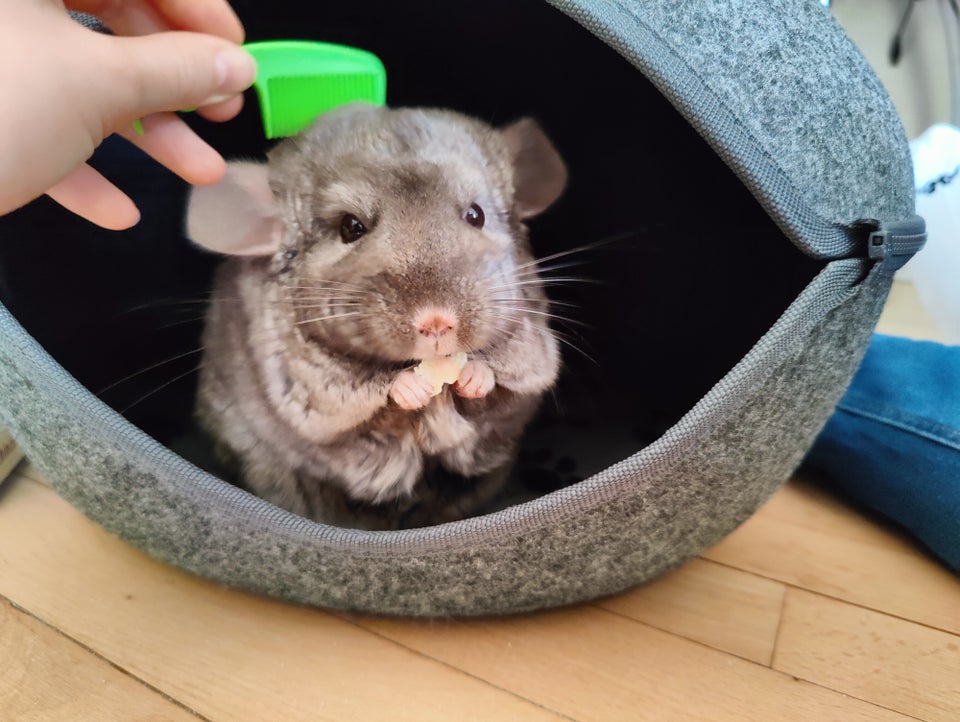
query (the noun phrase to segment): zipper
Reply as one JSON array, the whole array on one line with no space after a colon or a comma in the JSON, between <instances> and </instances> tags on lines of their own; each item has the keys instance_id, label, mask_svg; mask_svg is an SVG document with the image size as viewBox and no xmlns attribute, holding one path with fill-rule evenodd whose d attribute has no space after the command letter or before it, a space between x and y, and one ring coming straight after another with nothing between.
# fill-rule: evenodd
<instances>
[{"instance_id":1,"label":"zipper","mask_svg":"<svg viewBox=\"0 0 960 722\"><path fill-rule=\"evenodd\" d=\"M924 219L917 214L909 218L898 221L888 221L866 220L859 222L854 226L868 231L866 243L866 257L881 264L886 272L892 274L908 262L925 244L927 236Z\"/></svg>"},{"instance_id":2,"label":"zipper","mask_svg":"<svg viewBox=\"0 0 960 722\"><path fill-rule=\"evenodd\" d=\"M810 257L825 261L857 257L874 259L892 272L906 263L912 253L923 245L922 240L906 241L905 236L923 236L924 222L918 216L895 222L867 220L850 223L828 221L809 205L792 180L767 151L761 147L725 104L692 68L687 65L643 18L640 3L630 0L547 0L550 4L571 17L635 66L666 98L730 167L793 244ZM869 246L865 233L879 232L875 247ZM901 232L901 226L910 232Z\"/></svg>"}]
</instances>

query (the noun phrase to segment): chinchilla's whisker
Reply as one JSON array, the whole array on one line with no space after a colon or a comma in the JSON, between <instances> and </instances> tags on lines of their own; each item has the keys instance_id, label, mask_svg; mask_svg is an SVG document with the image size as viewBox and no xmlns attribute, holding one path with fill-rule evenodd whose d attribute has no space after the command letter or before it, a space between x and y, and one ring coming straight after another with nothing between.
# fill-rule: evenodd
<instances>
[{"instance_id":1,"label":"chinchilla's whisker","mask_svg":"<svg viewBox=\"0 0 960 722\"><path fill-rule=\"evenodd\" d=\"M517 331L498 327L494 331L504 336L508 339L514 339L517 335ZM493 315L493 318L508 322L513 325L520 324L519 320L504 316Z\"/></svg>"},{"instance_id":2,"label":"chinchilla's whisker","mask_svg":"<svg viewBox=\"0 0 960 722\"><path fill-rule=\"evenodd\" d=\"M499 333L505 338L507 342L512 341L517 337L516 331L512 331L507 329L499 329Z\"/></svg>"},{"instance_id":3,"label":"chinchilla's whisker","mask_svg":"<svg viewBox=\"0 0 960 722\"><path fill-rule=\"evenodd\" d=\"M328 295L336 293L345 295L364 296L372 293L371 289L355 289L332 286L317 286L313 287L291 289L297 291L293 295L296 297L313 295Z\"/></svg>"},{"instance_id":4,"label":"chinchilla's whisker","mask_svg":"<svg viewBox=\"0 0 960 722\"><path fill-rule=\"evenodd\" d=\"M512 271L511 275L517 279L538 275L542 276L549 273L590 263L590 259L578 260L568 260L561 263L549 263L559 259L563 259L573 255L590 251L621 241L636 235L636 232L625 232L610 236L601 240L585 244L569 249L537 258L517 266Z\"/></svg>"},{"instance_id":5,"label":"chinchilla's whisker","mask_svg":"<svg viewBox=\"0 0 960 722\"><path fill-rule=\"evenodd\" d=\"M591 326L579 320L546 311L540 311L535 309L510 306L504 306L503 308L525 314L532 314L541 316L562 322L581 326L589 328Z\"/></svg>"},{"instance_id":6,"label":"chinchilla's whisker","mask_svg":"<svg viewBox=\"0 0 960 722\"><path fill-rule=\"evenodd\" d=\"M541 275L540 282L544 285L561 285L573 283L580 283L602 285L606 284L605 280L588 277L554 277Z\"/></svg>"},{"instance_id":7,"label":"chinchilla's whisker","mask_svg":"<svg viewBox=\"0 0 960 722\"><path fill-rule=\"evenodd\" d=\"M319 297L299 298L293 299L288 302L291 306L298 307L308 304L337 303L347 302L358 303L369 303L369 300L356 297Z\"/></svg>"},{"instance_id":8,"label":"chinchilla's whisker","mask_svg":"<svg viewBox=\"0 0 960 722\"><path fill-rule=\"evenodd\" d=\"M534 279L514 281L495 286L488 287L488 290L493 291L503 290L528 286L551 286L562 285L570 283L589 283L602 284L603 282L596 279L577 277L556 277L543 276Z\"/></svg>"},{"instance_id":9,"label":"chinchilla's whisker","mask_svg":"<svg viewBox=\"0 0 960 722\"><path fill-rule=\"evenodd\" d=\"M185 372L180 374L143 395L122 409L119 413L126 414L132 408L165 388L190 375L198 372L204 365L201 363Z\"/></svg>"},{"instance_id":10,"label":"chinchilla's whisker","mask_svg":"<svg viewBox=\"0 0 960 722\"><path fill-rule=\"evenodd\" d=\"M187 296L169 296L148 301L124 309L124 312L128 312L150 308L186 304L198 304L207 303L215 296L213 291L201 292Z\"/></svg>"},{"instance_id":11,"label":"chinchilla's whisker","mask_svg":"<svg viewBox=\"0 0 960 722\"><path fill-rule=\"evenodd\" d=\"M503 311L510 310L509 308L497 307L490 312L491 317L509 321L516 324L522 323L523 319L522 316L506 313Z\"/></svg>"},{"instance_id":12,"label":"chinchilla's whisker","mask_svg":"<svg viewBox=\"0 0 960 722\"><path fill-rule=\"evenodd\" d=\"M203 321L206 319L206 315L202 316L196 316L166 323L159 326L157 330L163 330L192 323L198 323Z\"/></svg>"},{"instance_id":13,"label":"chinchilla's whisker","mask_svg":"<svg viewBox=\"0 0 960 722\"><path fill-rule=\"evenodd\" d=\"M514 297L509 298L497 297L493 297L492 300L497 303L507 303L511 302L530 303L542 303L541 299L520 298ZM552 306L556 306L580 309L584 307L580 304L549 299L545 302Z\"/></svg>"},{"instance_id":14,"label":"chinchilla's whisker","mask_svg":"<svg viewBox=\"0 0 960 722\"><path fill-rule=\"evenodd\" d=\"M296 322L294 325L297 326L315 322L344 318L354 316L362 316L367 315L360 312L347 312L349 313L327 315Z\"/></svg>"},{"instance_id":15,"label":"chinchilla's whisker","mask_svg":"<svg viewBox=\"0 0 960 722\"><path fill-rule=\"evenodd\" d=\"M589 264L589 260L571 261L563 263L551 264L546 266L540 265L533 268L528 268L518 273L514 272L512 275L518 278L531 276L539 274L541 275L564 269L582 266Z\"/></svg>"},{"instance_id":16,"label":"chinchilla's whisker","mask_svg":"<svg viewBox=\"0 0 960 722\"><path fill-rule=\"evenodd\" d=\"M324 296L317 296L296 297L287 302L294 305L308 302L341 301L361 302L365 301L364 297L356 296L344 296L340 295L334 296L322 295Z\"/></svg>"},{"instance_id":17,"label":"chinchilla's whisker","mask_svg":"<svg viewBox=\"0 0 960 722\"><path fill-rule=\"evenodd\" d=\"M205 345L176 355L150 365L126 376L106 386L95 392L95 395L99 396L121 384L138 376L165 365L194 354L204 351Z\"/></svg>"},{"instance_id":18,"label":"chinchilla's whisker","mask_svg":"<svg viewBox=\"0 0 960 722\"><path fill-rule=\"evenodd\" d=\"M538 258L515 267L514 272L520 271L524 269L536 266L539 267L543 264L550 261L595 249L612 241L612 238L607 240L586 244Z\"/></svg>"},{"instance_id":19,"label":"chinchilla's whisker","mask_svg":"<svg viewBox=\"0 0 960 722\"><path fill-rule=\"evenodd\" d=\"M174 299L142 303L124 310L130 312L149 309L174 307L179 306L186 306L205 305L210 303L212 299L208 298L200 299L192 298L188 299L172 300Z\"/></svg>"},{"instance_id":20,"label":"chinchilla's whisker","mask_svg":"<svg viewBox=\"0 0 960 722\"><path fill-rule=\"evenodd\" d=\"M321 294L338 293L362 296L372 293L371 289L352 288L335 286L317 285L317 286L289 288L287 290L297 291L294 295L298 296L303 295L309 295L309 293Z\"/></svg>"},{"instance_id":21,"label":"chinchilla's whisker","mask_svg":"<svg viewBox=\"0 0 960 722\"><path fill-rule=\"evenodd\" d=\"M286 287L293 288L307 288L312 287L318 284L325 284L347 286L356 287L360 287L358 284L326 278L318 278L307 283L296 283L282 284Z\"/></svg>"},{"instance_id":22,"label":"chinchilla's whisker","mask_svg":"<svg viewBox=\"0 0 960 722\"><path fill-rule=\"evenodd\" d=\"M515 281L487 287L487 291L492 292L517 289L527 286L537 286L541 285L540 280L521 281Z\"/></svg>"},{"instance_id":23,"label":"chinchilla's whisker","mask_svg":"<svg viewBox=\"0 0 960 722\"><path fill-rule=\"evenodd\" d=\"M290 305L297 308L320 307L324 305L339 306L351 305L354 306L362 306L367 305L365 302L347 298L343 299L305 299L302 301L297 301Z\"/></svg>"},{"instance_id":24,"label":"chinchilla's whisker","mask_svg":"<svg viewBox=\"0 0 960 722\"><path fill-rule=\"evenodd\" d=\"M514 323L518 324L522 322L522 318L518 316L503 313L495 312L490 314L492 318L504 320Z\"/></svg>"},{"instance_id":25,"label":"chinchilla's whisker","mask_svg":"<svg viewBox=\"0 0 960 722\"><path fill-rule=\"evenodd\" d=\"M303 285L297 284L286 284L282 285L283 288L293 290L312 290L322 288L335 288L350 289L360 291L367 291L370 289L360 285L344 282L325 279L320 279L313 283Z\"/></svg>"},{"instance_id":26,"label":"chinchilla's whisker","mask_svg":"<svg viewBox=\"0 0 960 722\"><path fill-rule=\"evenodd\" d=\"M333 305L321 305L298 307L298 311L302 314L314 312L318 312L332 315L347 311L354 313L361 313L363 306L343 305L338 303Z\"/></svg>"},{"instance_id":27,"label":"chinchilla's whisker","mask_svg":"<svg viewBox=\"0 0 960 722\"><path fill-rule=\"evenodd\" d=\"M173 299L175 298L162 299L141 303L134 306L119 310L114 316L117 318L130 314L148 311L171 313L190 311L194 310L197 306L208 306L214 299L212 296L207 298L195 298Z\"/></svg>"},{"instance_id":28,"label":"chinchilla's whisker","mask_svg":"<svg viewBox=\"0 0 960 722\"><path fill-rule=\"evenodd\" d=\"M568 335L551 328L552 329L548 329L554 339L570 348L578 353L595 365L599 365L599 363L596 359L570 340Z\"/></svg>"},{"instance_id":29,"label":"chinchilla's whisker","mask_svg":"<svg viewBox=\"0 0 960 722\"><path fill-rule=\"evenodd\" d=\"M354 297L311 297L309 298L299 298L292 301L292 305L300 306L306 303L329 302L336 303L351 302L357 304L363 303L363 301Z\"/></svg>"},{"instance_id":30,"label":"chinchilla's whisker","mask_svg":"<svg viewBox=\"0 0 960 722\"><path fill-rule=\"evenodd\" d=\"M572 349L594 364L598 364L597 360L578 345L571 341L568 335L556 329L547 327L546 331L560 343ZM522 319L516 316L500 313L491 314L492 318L503 320L513 324L518 324L522 323ZM496 331L510 338L514 338L517 332L497 327Z\"/></svg>"}]
</instances>

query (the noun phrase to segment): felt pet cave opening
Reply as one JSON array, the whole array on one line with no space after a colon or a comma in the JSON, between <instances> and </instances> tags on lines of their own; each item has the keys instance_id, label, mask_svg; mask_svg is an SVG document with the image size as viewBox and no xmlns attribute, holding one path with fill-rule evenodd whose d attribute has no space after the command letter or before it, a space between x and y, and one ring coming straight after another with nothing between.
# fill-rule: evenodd
<instances>
[{"instance_id":1,"label":"felt pet cave opening","mask_svg":"<svg viewBox=\"0 0 960 722\"><path fill-rule=\"evenodd\" d=\"M500 125L527 114L538 119L568 164L571 183L558 205L530 224L535 253L542 257L605 241L559 260L558 276L592 279L549 287L557 312L578 322L555 326L567 338L561 382L525 438L509 502L502 511L438 527L400 532L359 532L325 527L283 512L194 467L208 462L190 423L203 303L216 259L195 249L182 236L184 184L122 143L107 142L92 160L143 208L141 225L126 233L101 232L43 199L0 220L0 333L0 415L62 495L108 529L162 559L225 583L306 603L400 614L474 614L532 609L608 594L660 574L720 539L756 509L797 464L852 375L885 296L891 264L867 258L867 232L844 226L860 219L902 220L913 214L909 158L896 115L864 61L817 2L775 2L760 8L716 1L678 9L671 3L494 2L483 4L356 2L315 9L307 3L234 3L252 39L310 37L368 48L387 65L389 105L449 107ZM226 156L258 157L267 148L251 96L243 115L227 127L189 121ZM855 116L869 108L869 126Z\"/></svg>"}]
</instances>

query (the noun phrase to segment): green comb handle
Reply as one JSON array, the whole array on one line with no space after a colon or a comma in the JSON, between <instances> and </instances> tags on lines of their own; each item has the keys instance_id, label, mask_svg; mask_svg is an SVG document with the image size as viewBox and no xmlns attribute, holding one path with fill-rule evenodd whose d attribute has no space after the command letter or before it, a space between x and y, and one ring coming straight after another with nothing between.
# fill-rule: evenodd
<instances>
[{"instance_id":1,"label":"green comb handle","mask_svg":"<svg viewBox=\"0 0 960 722\"><path fill-rule=\"evenodd\" d=\"M254 87L258 95L265 134L270 139L293 135L309 125L320 114L343 104L359 101L383 105L386 99L386 71L378 57L366 51L340 45L319 42L282 40L248 43L244 47L255 59L258 69Z\"/></svg>"}]
</instances>

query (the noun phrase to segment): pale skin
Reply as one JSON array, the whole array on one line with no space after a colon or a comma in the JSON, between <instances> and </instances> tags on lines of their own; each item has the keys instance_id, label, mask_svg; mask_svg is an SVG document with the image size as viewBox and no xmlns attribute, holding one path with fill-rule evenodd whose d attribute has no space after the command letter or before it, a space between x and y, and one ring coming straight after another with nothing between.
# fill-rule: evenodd
<instances>
[{"instance_id":1,"label":"pale skin","mask_svg":"<svg viewBox=\"0 0 960 722\"><path fill-rule=\"evenodd\" d=\"M201 185L217 183L226 171L222 157L188 128L173 111L195 107L207 119L224 122L240 111L243 92L253 81L256 71L252 58L238 47L245 37L242 25L225 0L0 0L0 85L8 101L0 114L0 215L12 211L45 193L77 214L105 228L120 231L139 221L139 212L129 197L86 163L98 145L111 133L121 135L190 183ZM96 15L116 36L102 35L79 25L68 16L67 9ZM134 121L142 120L145 135L134 132Z\"/></svg>"}]
</instances>

